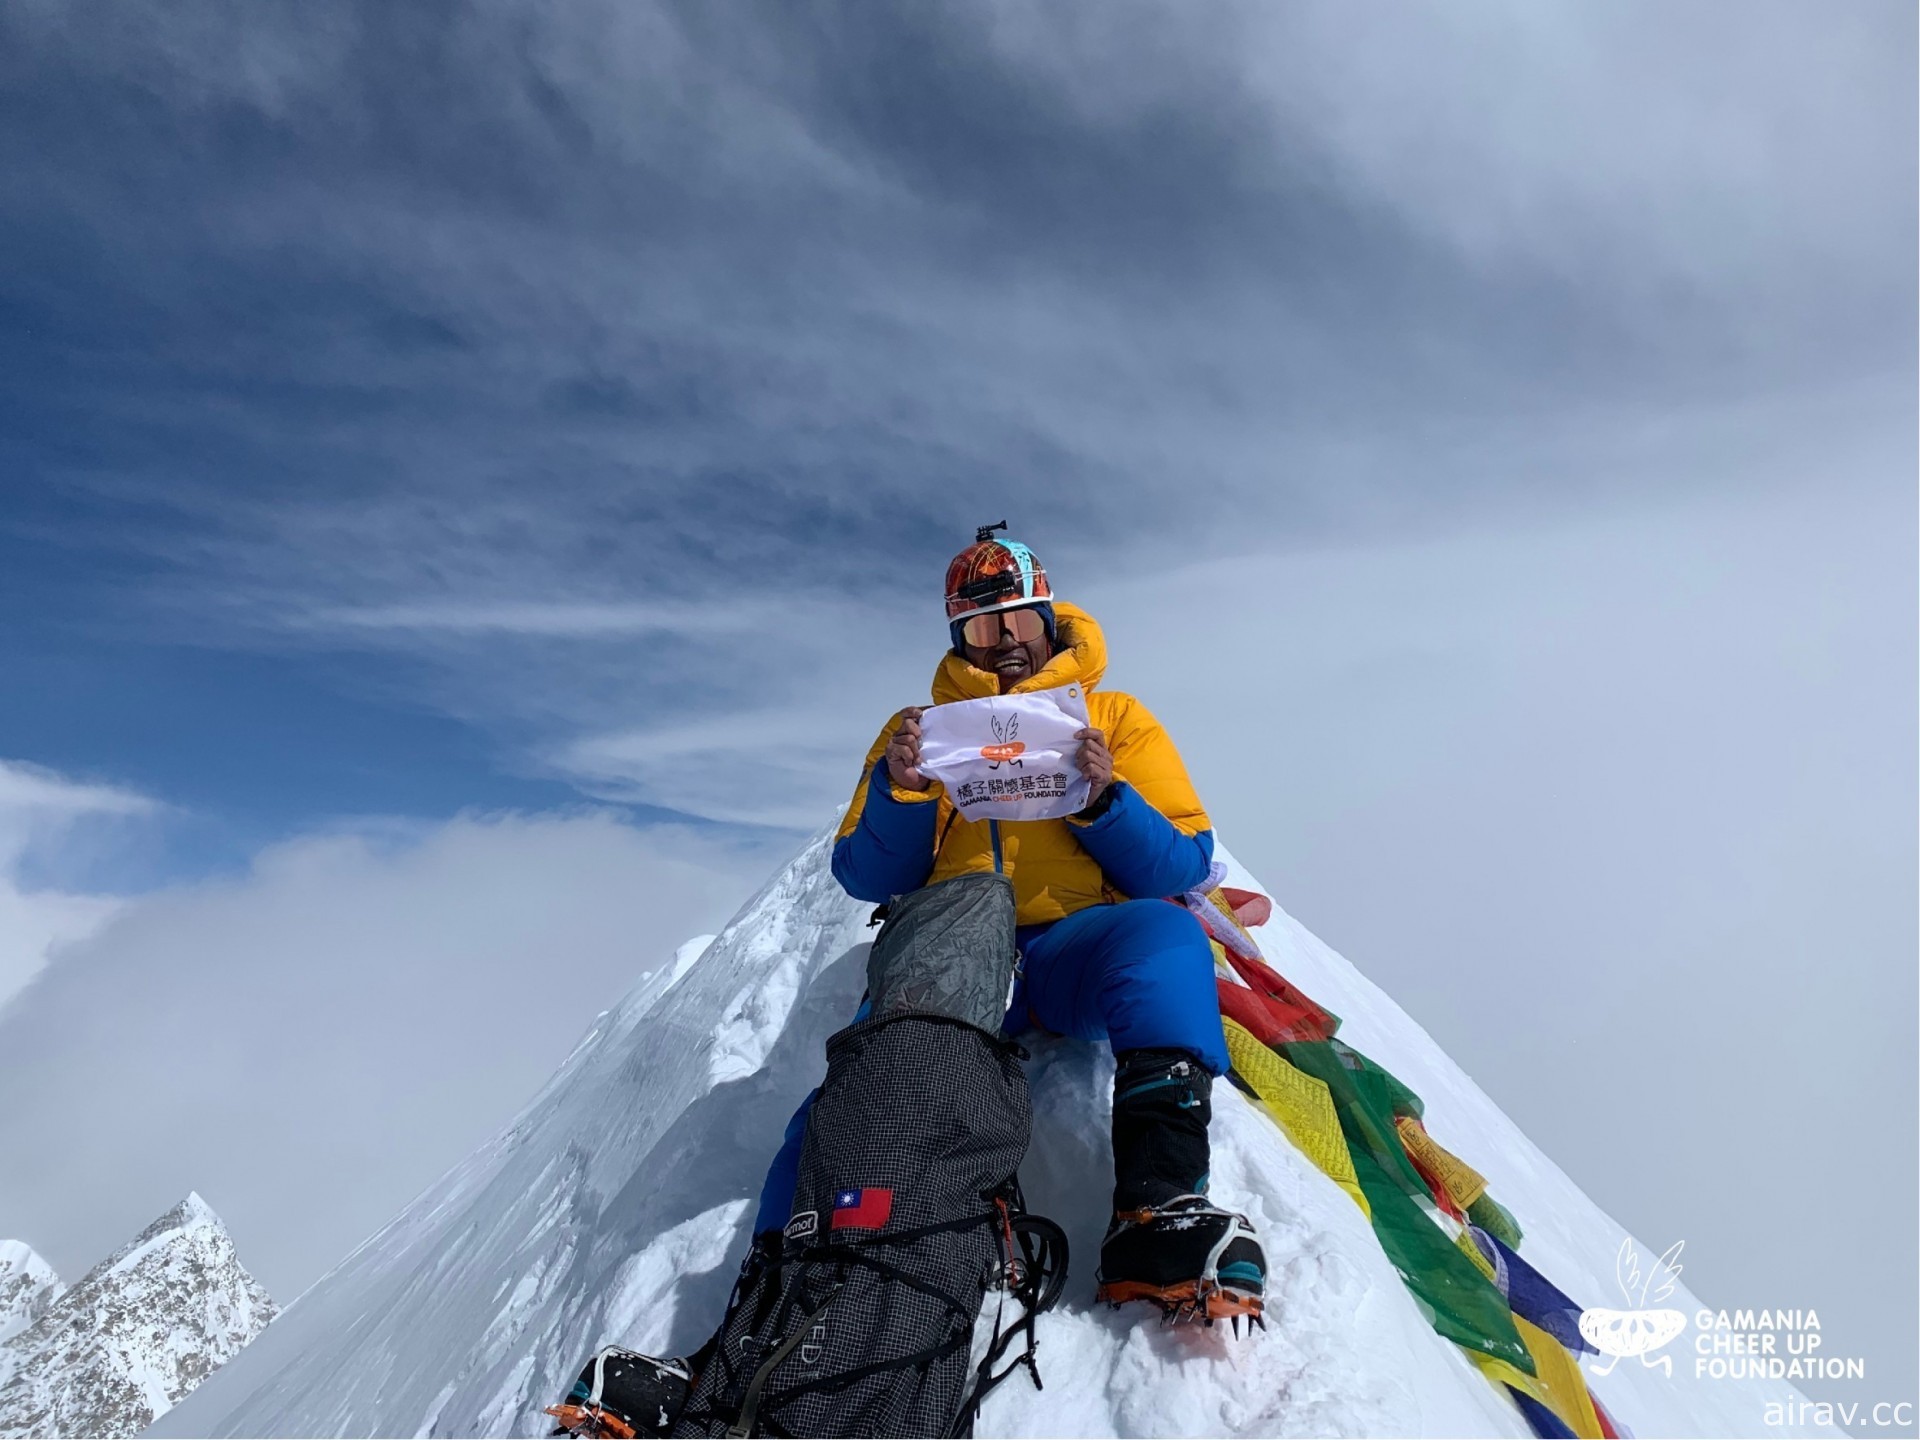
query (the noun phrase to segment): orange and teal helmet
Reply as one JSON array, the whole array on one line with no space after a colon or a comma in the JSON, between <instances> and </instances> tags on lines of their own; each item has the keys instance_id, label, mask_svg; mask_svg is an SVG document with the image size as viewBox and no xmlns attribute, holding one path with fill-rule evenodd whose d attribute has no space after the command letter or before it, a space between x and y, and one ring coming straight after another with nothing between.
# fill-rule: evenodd
<instances>
[{"instance_id":1,"label":"orange and teal helmet","mask_svg":"<svg viewBox=\"0 0 1920 1440\"><path fill-rule=\"evenodd\" d=\"M946 575L946 609L949 620L1052 600L1052 594L1045 570L1028 546L1010 539L995 539L992 532L1007 528L1006 522L978 528L975 542L951 561Z\"/></svg>"},{"instance_id":2,"label":"orange and teal helmet","mask_svg":"<svg viewBox=\"0 0 1920 1440\"><path fill-rule=\"evenodd\" d=\"M1009 539L995 539L994 531L1007 529L1004 523L978 527L975 542L950 561L946 578L946 610L955 649L961 648L963 627L971 617L1026 607L1040 611L1049 641L1054 637L1053 595L1045 570L1031 550L1022 543Z\"/></svg>"}]
</instances>

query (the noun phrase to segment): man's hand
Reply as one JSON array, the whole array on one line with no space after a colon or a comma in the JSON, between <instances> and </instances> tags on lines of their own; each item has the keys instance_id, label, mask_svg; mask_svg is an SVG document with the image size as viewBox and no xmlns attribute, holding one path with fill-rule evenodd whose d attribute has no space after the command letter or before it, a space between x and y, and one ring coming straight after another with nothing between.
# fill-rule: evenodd
<instances>
[{"instance_id":1,"label":"man's hand","mask_svg":"<svg viewBox=\"0 0 1920 1440\"><path fill-rule=\"evenodd\" d=\"M1090 787L1087 805L1091 807L1113 780L1113 762L1104 731L1096 727L1088 727L1077 731L1075 737L1082 742L1077 759L1077 767L1089 783Z\"/></svg>"},{"instance_id":2,"label":"man's hand","mask_svg":"<svg viewBox=\"0 0 1920 1440\"><path fill-rule=\"evenodd\" d=\"M921 728L919 723L925 707L907 707L901 711L901 721L885 751L884 760L891 781L902 788L918 792L928 791L932 782L918 770L921 757Z\"/></svg>"}]
</instances>

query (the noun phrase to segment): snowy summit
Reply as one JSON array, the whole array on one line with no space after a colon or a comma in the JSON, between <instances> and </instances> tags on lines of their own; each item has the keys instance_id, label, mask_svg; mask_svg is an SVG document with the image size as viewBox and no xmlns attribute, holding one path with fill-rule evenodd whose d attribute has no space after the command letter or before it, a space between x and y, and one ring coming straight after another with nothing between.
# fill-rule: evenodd
<instances>
[{"instance_id":1,"label":"snowy summit","mask_svg":"<svg viewBox=\"0 0 1920 1440\"><path fill-rule=\"evenodd\" d=\"M29 1246L17 1240L0 1241L0 1345L35 1323L64 1290L53 1268ZM0 1357L0 1367L8 1363Z\"/></svg>"},{"instance_id":2,"label":"snowy summit","mask_svg":"<svg viewBox=\"0 0 1920 1440\"><path fill-rule=\"evenodd\" d=\"M153 1435L538 1435L587 1354L608 1341L655 1353L687 1353L716 1325L749 1237L754 1195L795 1100L824 1074L823 1043L852 1014L865 982L868 907L848 899L829 874L830 834L818 836L707 945L689 948L603 1017L521 1116L308 1291L266 1335L152 1429ZM1222 1329L1162 1328L1140 1313L1095 1305L1093 1276L1111 1179L1107 1132L1113 1063L1101 1046L1029 1036L1035 1134L1021 1174L1030 1206L1067 1228L1074 1258L1065 1301L1038 1324L1042 1391L1015 1379L989 1397L979 1435L1530 1435L1517 1408L1428 1323L1354 1202L1230 1084L1216 1087L1214 1194L1255 1223L1271 1263L1266 1330L1235 1341ZM1481 1170L1525 1227L1528 1258L1584 1306L1616 1304L1614 1262L1625 1236L1382 991L1277 907L1259 939L1273 967L1345 1018L1342 1034L1424 1096L1434 1133ZM1764 1401L1800 1399L1788 1385L1695 1381L1683 1360L1671 1374L1630 1362L1589 1380L1611 1414L1644 1436L1760 1434ZM1222 851L1232 886L1261 888ZM1665 1302L1692 1315L1700 1304L1680 1288Z\"/></svg>"},{"instance_id":3,"label":"snowy summit","mask_svg":"<svg viewBox=\"0 0 1920 1440\"><path fill-rule=\"evenodd\" d=\"M263 1330L277 1313L273 1302L242 1266L221 1220L197 1194L191 1194L65 1292L39 1257L16 1241L0 1245L0 1410L0 1437L127 1436L138 1433L190 1392ZM7 1337L8 1317L18 1315L28 1321Z\"/></svg>"}]
</instances>

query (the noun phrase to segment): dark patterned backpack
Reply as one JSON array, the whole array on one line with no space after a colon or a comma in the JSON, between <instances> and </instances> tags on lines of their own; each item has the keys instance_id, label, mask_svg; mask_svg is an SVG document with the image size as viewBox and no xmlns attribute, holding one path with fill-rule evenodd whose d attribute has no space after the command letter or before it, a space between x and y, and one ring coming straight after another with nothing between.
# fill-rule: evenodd
<instances>
[{"instance_id":1,"label":"dark patterned backpack","mask_svg":"<svg viewBox=\"0 0 1920 1440\"><path fill-rule=\"evenodd\" d=\"M808 1119L793 1210L777 1252L744 1270L720 1335L673 1430L677 1436L933 1436L969 1433L983 1395L1023 1363L1038 1386L1032 1321L1056 1300L1066 1278L1066 1241L1058 1226L1023 1211L1016 1172L1029 1143L1031 1118L1021 1048L999 1036L1015 964L1012 886L1000 875L974 873L896 899L868 959L870 1013L828 1041L828 1072ZM997 1288L1020 1317L1004 1329L997 1320L979 1367L970 1367L970 1346L985 1296ZM1021 1335L1026 1351L1002 1369L994 1369Z\"/></svg>"}]
</instances>

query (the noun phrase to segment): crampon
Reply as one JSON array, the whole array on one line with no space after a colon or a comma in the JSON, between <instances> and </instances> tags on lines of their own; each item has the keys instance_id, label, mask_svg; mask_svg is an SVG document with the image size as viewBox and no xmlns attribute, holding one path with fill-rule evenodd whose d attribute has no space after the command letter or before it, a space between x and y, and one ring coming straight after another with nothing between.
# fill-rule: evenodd
<instances>
[{"instance_id":1,"label":"crampon","mask_svg":"<svg viewBox=\"0 0 1920 1440\"><path fill-rule=\"evenodd\" d=\"M685 1403L692 1377L685 1360L651 1357L616 1346L606 1346L590 1360L564 1401L544 1410L558 1422L551 1435L583 1437L592 1440L633 1440L637 1437L665 1435Z\"/></svg>"},{"instance_id":2,"label":"crampon","mask_svg":"<svg viewBox=\"0 0 1920 1440\"><path fill-rule=\"evenodd\" d=\"M618 1440L631 1440L636 1434L635 1430L617 1417L599 1407L566 1404L546 1407L544 1413L557 1419L556 1428L550 1433L554 1436L596 1437L614 1437Z\"/></svg>"},{"instance_id":3,"label":"crampon","mask_svg":"<svg viewBox=\"0 0 1920 1440\"><path fill-rule=\"evenodd\" d=\"M1263 1327L1265 1258L1246 1218L1214 1206L1201 1195L1183 1195L1155 1207L1117 1214L1103 1245L1097 1299L1115 1306L1142 1300L1158 1306L1166 1323L1229 1321L1237 1335L1241 1318Z\"/></svg>"},{"instance_id":4,"label":"crampon","mask_svg":"<svg viewBox=\"0 0 1920 1440\"><path fill-rule=\"evenodd\" d=\"M1240 1321L1244 1317L1250 1326L1264 1327L1263 1298L1228 1286L1213 1286L1202 1293L1199 1281L1168 1287L1155 1287L1136 1282L1102 1283L1098 1289L1096 1298L1115 1307L1134 1301L1148 1301L1159 1307L1165 1324L1198 1323L1210 1325L1219 1320L1228 1320L1237 1335Z\"/></svg>"}]
</instances>

